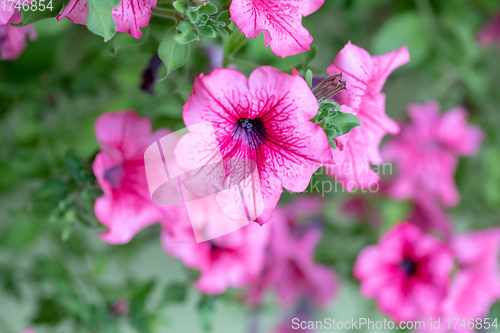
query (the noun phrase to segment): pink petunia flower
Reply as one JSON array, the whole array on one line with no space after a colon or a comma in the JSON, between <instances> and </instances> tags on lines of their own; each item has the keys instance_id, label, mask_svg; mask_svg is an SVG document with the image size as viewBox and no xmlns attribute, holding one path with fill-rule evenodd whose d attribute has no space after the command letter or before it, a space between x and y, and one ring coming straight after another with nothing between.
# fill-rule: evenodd
<instances>
[{"instance_id":1,"label":"pink petunia flower","mask_svg":"<svg viewBox=\"0 0 500 333\"><path fill-rule=\"evenodd\" d=\"M477 39L480 45L484 46L488 46L496 44L496 45L500 46L500 12L497 12L481 29L477 35Z\"/></svg>"},{"instance_id":2,"label":"pink petunia flower","mask_svg":"<svg viewBox=\"0 0 500 333\"><path fill-rule=\"evenodd\" d=\"M260 227L254 223L249 224L237 230L220 237L214 238L204 242L196 243L195 232L200 232L189 223L168 223L164 226L161 238L165 251L172 256L182 260L187 267L199 270L201 275L194 285L204 294L220 294L226 291L229 287L240 288L256 280L262 269L265 256L265 249L268 239L268 227ZM208 222L219 217L223 214L212 210L218 206L214 203L206 206L207 210L201 210L198 214L203 214ZM219 221L219 223L231 223L230 219Z\"/></svg>"},{"instance_id":3,"label":"pink petunia flower","mask_svg":"<svg viewBox=\"0 0 500 333\"><path fill-rule=\"evenodd\" d=\"M151 9L156 7L157 0L122 0L117 7L112 10L112 17L117 27L117 31L127 33L138 39L142 36L140 29L147 26L152 14ZM70 0L62 12L56 17L59 21L65 17L69 19L73 23L85 25L88 14L88 7L87 0Z\"/></svg>"},{"instance_id":4,"label":"pink petunia flower","mask_svg":"<svg viewBox=\"0 0 500 333\"><path fill-rule=\"evenodd\" d=\"M20 27L12 26L11 23L21 23L21 14L17 11L8 12L10 5L6 3L5 10L3 10L3 5L0 5L0 22L7 22L5 23L0 23L0 56L2 60L13 60L17 59L26 47L28 39L33 40L37 38L33 25L29 25Z\"/></svg>"},{"instance_id":5,"label":"pink petunia flower","mask_svg":"<svg viewBox=\"0 0 500 333\"><path fill-rule=\"evenodd\" d=\"M275 215L270 223L271 229L270 242L265 266L260 278L249 291L248 295L251 306L257 306L261 303L264 292L269 289L274 290L280 303L286 306L291 306L302 300L309 301L318 307L326 307L338 290L339 280L331 268L314 262L314 250L321 238L322 232L317 224L300 224L300 217L308 213L313 216L322 210L322 202L316 198L302 198L285 207L278 206L275 211Z\"/></svg>"},{"instance_id":6,"label":"pink petunia flower","mask_svg":"<svg viewBox=\"0 0 500 333\"><path fill-rule=\"evenodd\" d=\"M471 155L476 152L483 137L482 131L476 126L468 125L466 121L467 111L461 107L453 109L440 116L440 108L437 102L431 101L422 105L410 105L408 112L412 122L407 124L403 124L401 133L387 142L383 149L384 159L394 161L397 167L397 176L388 192L393 198L402 200L414 198L421 192L435 199L439 199L442 203L448 206L455 206L459 201L459 194L455 185L455 173L459 155Z\"/></svg>"},{"instance_id":7,"label":"pink petunia flower","mask_svg":"<svg viewBox=\"0 0 500 333\"><path fill-rule=\"evenodd\" d=\"M201 130L203 126L190 128L191 132L182 137L174 151L180 166L186 170L222 162L216 159L220 156L224 159L245 159L253 162L256 166L253 176L241 184L241 194L237 188L232 195L217 193L217 200L222 207L227 207L242 195L246 204L250 220L263 224L269 220L284 188L296 192L302 192L307 188L312 174L324 164L332 162L328 139L321 127L309 121L318 112L318 103L307 83L297 74L287 75L271 67L262 67L255 70L248 78L235 70L227 69L217 69L207 76L201 75L195 80L193 92L184 106L183 117L187 128L200 123L209 123L213 128L213 135L209 136ZM212 140L207 138L216 137Z\"/></svg>"},{"instance_id":8,"label":"pink petunia flower","mask_svg":"<svg viewBox=\"0 0 500 333\"><path fill-rule=\"evenodd\" d=\"M302 17L310 15L319 9L323 4L325 0L295 0L291 1L285 0L233 0L229 9L232 19L247 38L252 38L256 39L262 31L264 35L265 46L270 46L272 51L277 55L283 58L287 56L295 55L309 50L313 39L307 30L301 24Z\"/></svg>"},{"instance_id":9,"label":"pink petunia flower","mask_svg":"<svg viewBox=\"0 0 500 333\"><path fill-rule=\"evenodd\" d=\"M93 171L104 193L96 202L94 208L97 219L108 228L107 232L100 235L101 239L112 244L121 244L129 242L135 234L143 228L161 220L176 220L179 213L175 206L162 206L154 203L151 199L147 182L144 163L144 153L147 147L155 141L169 133L165 130L160 130L153 133L149 119L138 117L134 111L124 111L120 112L103 114L97 120L95 126L96 136L101 148L93 163Z\"/></svg>"},{"instance_id":10,"label":"pink petunia flower","mask_svg":"<svg viewBox=\"0 0 500 333\"><path fill-rule=\"evenodd\" d=\"M361 123L361 127L356 128L346 135L338 138L343 148L339 149L332 149L335 165L326 169L327 174L335 178L349 191L358 188L367 188L377 182L380 177L370 168L370 163L379 164L383 162L379 152L379 145L384 135L397 133L399 129L398 124L385 114L385 95L381 91L389 75L397 68L410 61L409 52L405 46L397 50L383 55L373 56L363 49L349 42L339 53L334 62L328 69L329 75L343 73L343 78L347 84L347 90L339 92L335 97L341 106L342 111L354 114L358 117Z\"/></svg>"},{"instance_id":11,"label":"pink petunia flower","mask_svg":"<svg viewBox=\"0 0 500 333\"><path fill-rule=\"evenodd\" d=\"M477 325L476 319L481 318L481 324L484 324L483 318L487 317L490 308L500 297L500 272L499 268L500 242L500 228L495 228L456 235L451 239L450 244L458 267L447 295L437 312L419 319L425 321L425 328L418 332L474 332L472 322ZM434 324L431 329L431 318L440 318L440 325ZM490 318L489 323L493 322L494 318ZM452 329L447 329L449 324Z\"/></svg>"},{"instance_id":12,"label":"pink petunia flower","mask_svg":"<svg viewBox=\"0 0 500 333\"><path fill-rule=\"evenodd\" d=\"M355 262L354 275L361 283L361 292L364 297L375 299L381 311L397 321L403 321L414 320L426 315L435 313L446 295L448 289L451 271L453 267L453 257L449 248L430 236L424 235L415 225L404 223L395 227L383 236L377 245L369 246L362 251Z\"/></svg>"}]
</instances>

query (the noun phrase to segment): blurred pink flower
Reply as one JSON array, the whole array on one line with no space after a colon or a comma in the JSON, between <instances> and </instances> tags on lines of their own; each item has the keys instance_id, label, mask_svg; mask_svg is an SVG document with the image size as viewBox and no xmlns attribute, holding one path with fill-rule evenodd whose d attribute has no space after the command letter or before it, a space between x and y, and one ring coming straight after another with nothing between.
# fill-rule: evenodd
<instances>
[{"instance_id":1,"label":"blurred pink flower","mask_svg":"<svg viewBox=\"0 0 500 333\"><path fill-rule=\"evenodd\" d=\"M453 283L448 296L445 300L442 306L443 315L447 318L483 318L487 316L491 305L500 299L500 276L499 265L500 243L500 228L482 230L455 236L451 242L451 246L458 264L458 270L453 279ZM460 328L458 329L466 332L471 330Z\"/></svg>"},{"instance_id":2,"label":"blurred pink flower","mask_svg":"<svg viewBox=\"0 0 500 333\"><path fill-rule=\"evenodd\" d=\"M250 289L248 295L250 303L255 307L260 304L264 292L268 289L274 290L280 303L286 306L291 306L302 300L308 300L318 307L326 307L337 292L339 282L337 277L330 267L314 263L314 251L321 238L322 234L318 224L300 224L300 217L308 213L313 216L322 210L322 204L320 198L301 198L286 206L278 206L275 211L275 215L270 223L271 227L270 241L264 269L259 280Z\"/></svg>"},{"instance_id":3,"label":"blurred pink flower","mask_svg":"<svg viewBox=\"0 0 500 333\"><path fill-rule=\"evenodd\" d=\"M458 267L447 295L436 312L419 319L426 321L426 328L418 331L423 332L449 332L447 320L450 319L450 324L454 332L476 332L468 327L468 321L487 317L490 308L500 297L500 274L498 261L500 252L500 227L457 235L452 238L450 242ZM431 330L430 325L431 318L441 318L441 323L439 330L435 325ZM493 317L490 321L492 324Z\"/></svg>"},{"instance_id":4,"label":"blurred pink flower","mask_svg":"<svg viewBox=\"0 0 500 333\"><path fill-rule=\"evenodd\" d=\"M379 152L379 145L384 135L397 133L399 128L398 124L385 114L385 95L381 91L389 75L397 68L409 62L409 52L405 46L395 51L382 55L372 56L365 50L349 42L338 54L333 63L328 69L328 74L333 75L342 72L347 85L347 89L338 93L335 97L341 106L342 112L352 113L358 117L361 123L361 127L356 128L346 135L338 138L344 149L332 149L333 158L336 164L331 167L326 168L326 172L331 176L336 178L348 191L358 188L367 188L378 181L379 177L375 172L371 170L370 163L379 164L383 162Z\"/></svg>"},{"instance_id":5,"label":"blurred pink flower","mask_svg":"<svg viewBox=\"0 0 500 333\"><path fill-rule=\"evenodd\" d=\"M123 112L108 113L101 115L97 120L95 126L96 136L101 148L93 163L93 171L104 193L96 202L94 208L97 219L108 228L107 232L100 235L101 239L112 244L121 244L129 242L135 234L143 228L161 220L176 219L178 212L174 206L162 206L152 202L146 178L144 162L144 153L147 147L155 141L168 134L168 130L160 130L153 133L149 119L138 117L134 111L121 111Z\"/></svg>"},{"instance_id":6,"label":"blurred pink flower","mask_svg":"<svg viewBox=\"0 0 500 333\"><path fill-rule=\"evenodd\" d=\"M397 321L403 321L414 320L426 315L435 313L445 296L448 289L451 271L453 267L453 257L450 249L432 237L422 234L418 227L405 223L395 227L383 236L377 245L369 246L362 251L355 262L354 275L361 283L361 292L364 297L375 299L381 311Z\"/></svg>"},{"instance_id":7,"label":"blurred pink flower","mask_svg":"<svg viewBox=\"0 0 500 333\"><path fill-rule=\"evenodd\" d=\"M500 45L500 12L498 12L483 26L477 35L477 39L479 43L483 46L489 46L495 44Z\"/></svg>"},{"instance_id":8,"label":"blurred pink flower","mask_svg":"<svg viewBox=\"0 0 500 333\"><path fill-rule=\"evenodd\" d=\"M254 223L250 223L242 228L220 237L196 244L193 228L190 223L179 223L175 224L168 224L163 230L161 238L163 246L166 252L176 258L180 259L187 267L199 270L201 275L194 285L204 294L221 294L231 287L240 288L256 280L262 269L268 237L267 226L261 227ZM207 215L207 219L211 220L211 212L202 212Z\"/></svg>"},{"instance_id":9,"label":"blurred pink flower","mask_svg":"<svg viewBox=\"0 0 500 333\"><path fill-rule=\"evenodd\" d=\"M28 328L26 329L25 329L21 332L24 333L36 333L35 330Z\"/></svg>"},{"instance_id":10,"label":"blurred pink flower","mask_svg":"<svg viewBox=\"0 0 500 333\"><path fill-rule=\"evenodd\" d=\"M268 66L259 68L252 72L249 78L234 70L228 69L216 69L208 76L201 75L196 79L193 87L194 91L184 106L183 119L187 127L204 122L212 124L215 139L211 140L197 127L190 128L191 132L182 137L176 148L175 153L180 166L187 170L207 165L215 161L216 157L221 156L225 159L244 159L253 161L256 165L255 176L249 178L251 182L243 184L243 192L248 210L254 212L251 219L263 224L269 220L284 188L296 192L302 192L307 188L312 174L325 163L332 163L329 144L326 135L321 127L309 121L318 112L318 102L305 81L298 74L288 75ZM217 198L221 206L233 199L218 194ZM257 191L261 195L260 200L254 196Z\"/></svg>"},{"instance_id":11,"label":"blurred pink flower","mask_svg":"<svg viewBox=\"0 0 500 333\"><path fill-rule=\"evenodd\" d=\"M284 58L287 56L295 55L309 50L313 39L307 30L301 24L302 17L310 15L319 9L323 4L325 0L296 0L292 1L282 0L233 0L229 8L232 19L247 38L252 38L256 39L262 31L264 35L264 41L266 46L270 45L272 51L278 56Z\"/></svg>"},{"instance_id":12,"label":"blurred pink flower","mask_svg":"<svg viewBox=\"0 0 500 333\"><path fill-rule=\"evenodd\" d=\"M156 7L157 0L122 0L117 7L112 10L112 16L117 28L117 31L127 33L136 38L139 38L143 35L139 29L147 26L151 17L151 8ZM62 12L56 17L59 21L65 17L69 19L73 23L85 25L88 14L88 7L87 0L70 0Z\"/></svg>"},{"instance_id":13,"label":"blurred pink flower","mask_svg":"<svg viewBox=\"0 0 500 333\"><path fill-rule=\"evenodd\" d=\"M413 206L410 214L407 220L408 220L417 225L425 232L431 233L432 232L438 232L444 239L448 239L451 237L453 229L452 222L447 213L440 204L431 197L422 193L417 195L416 195L412 203Z\"/></svg>"},{"instance_id":14,"label":"blurred pink flower","mask_svg":"<svg viewBox=\"0 0 500 333\"><path fill-rule=\"evenodd\" d=\"M3 11L3 4L0 4L0 22L6 22L5 24L0 23L0 55L2 60L13 60L17 59L26 47L27 39L32 40L36 39L36 34L33 25L29 25L20 27L12 26L11 23L21 23L21 14L17 11L12 11L12 14L8 11ZM4 8L8 10L11 6L7 2ZM4 20L8 18L8 21Z\"/></svg>"},{"instance_id":15,"label":"blurred pink flower","mask_svg":"<svg viewBox=\"0 0 500 333\"><path fill-rule=\"evenodd\" d=\"M437 102L430 101L422 105L411 105L408 112L412 122L407 124L403 124L401 132L398 136L391 138L383 148L384 159L396 162L397 176L387 192L394 198L403 200L414 198L421 192L434 199L438 199L447 206L455 206L459 201L459 194L455 185L455 173L459 155L472 155L477 151L483 136L481 129L476 126L468 125L466 121L467 111L461 107L455 108L440 116L440 108Z\"/></svg>"}]
</instances>

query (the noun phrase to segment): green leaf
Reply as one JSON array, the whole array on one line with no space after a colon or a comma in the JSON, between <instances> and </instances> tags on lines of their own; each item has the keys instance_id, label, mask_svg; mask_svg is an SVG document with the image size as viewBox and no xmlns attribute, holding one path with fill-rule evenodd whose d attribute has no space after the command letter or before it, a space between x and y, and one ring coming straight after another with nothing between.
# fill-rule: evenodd
<instances>
[{"instance_id":1,"label":"green leaf","mask_svg":"<svg viewBox=\"0 0 500 333\"><path fill-rule=\"evenodd\" d=\"M182 21L177 27L177 28L181 33L175 36L175 41L180 44L188 44L196 40L199 40L199 37L197 33L194 29L192 25L189 21Z\"/></svg>"},{"instance_id":2,"label":"green leaf","mask_svg":"<svg viewBox=\"0 0 500 333\"><path fill-rule=\"evenodd\" d=\"M320 108L329 110L329 116L333 116L336 115L336 111L340 111L341 109L341 107L335 102L331 100L325 100L320 103Z\"/></svg>"},{"instance_id":3,"label":"green leaf","mask_svg":"<svg viewBox=\"0 0 500 333\"><path fill-rule=\"evenodd\" d=\"M200 15L197 11L187 11L186 14L187 18L192 22L190 23L196 24L198 22Z\"/></svg>"},{"instance_id":4,"label":"green leaf","mask_svg":"<svg viewBox=\"0 0 500 333\"><path fill-rule=\"evenodd\" d=\"M89 14L86 21L88 29L95 34L103 37L105 42L106 42L112 39L116 32L116 25L112 17L111 10L119 4L119 0L87 0Z\"/></svg>"},{"instance_id":5,"label":"green leaf","mask_svg":"<svg viewBox=\"0 0 500 333\"><path fill-rule=\"evenodd\" d=\"M337 110L336 115L326 118L325 123L326 124L325 129L326 133L326 129L330 129L336 132L340 131L340 134L333 136L335 137L349 133L353 129L361 125L359 119L355 116L351 114L338 111Z\"/></svg>"},{"instance_id":6,"label":"green leaf","mask_svg":"<svg viewBox=\"0 0 500 333\"><path fill-rule=\"evenodd\" d=\"M198 27L198 29L199 33L207 37L214 38L216 37L216 33L214 29L212 27L208 26L203 26L205 27Z\"/></svg>"},{"instance_id":7,"label":"green leaf","mask_svg":"<svg viewBox=\"0 0 500 333\"><path fill-rule=\"evenodd\" d=\"M21 11L22 22L18 25L23 26L28 25L40 20L54 17L59 14L63 6L63 0L52 0L52 5L50 9L48 6L51 0L47 0L40 2L40 0L33 0L30 5L28 10L24 11L24 6L19 7L21 8L20 13Z\"/></svg>"},{"instance_id":8,"label":"green leaf","mask_svg":"<svg viewBox=\"0 0 500 333\"><path fill-rule=\"evenodd\" d=\"M186 298L187 293L188 289L187 285L183 283L174 283L166 287L161 305L163 306L168 305L174 303L179 303L183 302Z\"/></svg>"},{"instance_id":9,"label":"green leaf","mask_svg":"<svg viewBox=\"0 0 500 333\"><path fill-rule=\"evenodd\" d=\"M201 15L202 14L213 15L217 13L218 11L218 7L211 3L209 3L204 6L200 7L199 11Z\"/></svg>"},{"instance_id":10,"label":"green leaf","mask_svg":"<svg viewBox=\"0 0 500 333\"><path fill-rule=\"evenodd\" d=\"M375 34L372 45L373 53L378 54L387 53L406 45L408 47L411 58L411 61L408 67L415 67L427 58L431 54L432 41L426 29L424 20L416 12L406 12L391 17Z\"/></svg>"},{"instance_id":11,"label":"green leaf","mask_svg":"<svg viewBox=\"0 0 500 333\"><path fill-rule=\"evenodd\" d=\"M171 30L160 44L158 50L158 55L165 65L167 73L165 77L169 75L170 73L184 65L188 58L189 54L189 45L185 44L180 44L176 42L177 33L176 30Z\"/></svg>"},{"instance_id":12,"label":"green leaf","mask_svg":"<svg viewBox=\"0 0 500 333\"><path fill-rule=\"evenodd\" d=\"M63 315L60 313L62 310L54 300L48 299L43 299L39 301L38 307L38 311L34 317L31 321L34 324L46 324L55 325L59 323L63 319Z\"/></svg>"},{"instance_id":13,"label":"green leaf","mask_svg":"<svg viewBox=\"0 0 500 333\"><path fill-rule=\"evenodd\" d=\"M203 295L198 304L198 310L200 318L202 329L206 332L210 331L212 327L212 322L215 306L215 297L211 296Z\"/></svg>"},{"instance_id":14,"label":"green leaf","mask_svg":"<svg viewBox=\"0 0 500 333\"><path fill-rule=\"evenodd\" d=\"M311 70L309 68L306 72L305 80L308 85L312 88L312 81L313 75Z\"/></svg>"},{"instance_id":15,"label":"green leaf","mask_svg":"<svg viewBox=\"0 0 500 333\"><path fill-rule=\"evenodd\" d=\"M185 13L187 10L187 6L185 1L181 1L179 0L178 1L174 1L173 6L177 11L181 13Z\"/></svg>"},{"instance_id":16,"label":"green leaf","mask_svg":"<svg viewBox=\"0 0 500 333\"><path fill-rule=\"evenodd\" d=\"M226 37L230 37L233 33L233 31L227 27L221 27L215 26L215 29L220 36L226 38Z\"/></svg>"}]
</instances>

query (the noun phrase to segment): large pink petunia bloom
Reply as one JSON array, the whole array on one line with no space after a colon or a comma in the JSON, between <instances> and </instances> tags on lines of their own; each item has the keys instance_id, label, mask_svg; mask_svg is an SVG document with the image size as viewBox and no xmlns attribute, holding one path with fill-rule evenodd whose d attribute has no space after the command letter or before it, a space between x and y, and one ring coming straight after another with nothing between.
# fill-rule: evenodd
<instances>
[{"instance_id":1,"label":"large pink petunia bloom","mask_svg":"<svg viewBox=\"0 0 500 333\"><path fill-rule=\"evenodd\" d=\"M136 38L140 38L142 35L140 28L146 27L148 24L152 14L151 9L156 7L157 0L122 0L117 7L112 10L112 17L117 27L117 31L127 33ZM88 14L88 7L87 0L70 0L62 12L56 17L59 21L65 17L69 19L73 23L85 25Z\"/></svg>"},{"instance_id":2,"label":"large pink petunia bloom","mask_svg":"<svg viewBox=\"0 0 500 333\"><path fill-rule=\"evenodd\" d=\"M162 206L152 202L147 182L144 163L144 153L147 147L155 141L169 133L165 129L153 133L149 119L138 117L134 111L125 111L104 114L97 119L95 126L96 136L101 148L93 163L93 171L104 193L96 202L94 208L97 219L108 228L107 232L100 235L101 239L112 244L121 244L129 242L135 234L143 228L156 222L176 219L178 212L175 206Z\"/></svg>"},{"instance_id":3,"label":"large pink petunia bloom","mask_svg":"<svg viewBox=\"0 0 500 333\"><path fill-rule=\"evenodd\" d=\"M385 95L381 91L389 75L397 68L409 62L409 52L405 46L395 51L382 55L372 56L365 50L349 42L339 53L332 65L327 69L330 75L342 73L347 85L347 90L339 92L335 97L341 106L342 111L354 114L359 118L361 125L339 139L344 149L332 149L335 165L326 169L327 173L338 180L348 191L358 188L368 188L379 180L379 176L370 168L370 163L379 164L383 162L379 152L379 145L384 135L397 133L399 128L398 124L385 114Z\"/></svg>"},{"instance_id":4,"label":"large pink petunia bloom","mask_svg":"<svg viewBox=\"0 0 500 333\"><path fill-rule=\"evenodd\" d=\"M249 224L237 230L220 237L214 238L208 241L197 243L194 232L201 231L194 229L188 221L174 224L168 223L164 226L161 238L165 251L172 256L182 260L187 267L199 270L201 274L195 285L203 294L221 294L229 288L239 288L247 285L257 279L262 269L265 256L265 250L268 240L268 227L260 227L254 223ZM209 209L198 212L204 214L209 222L216 216L221 216L212 211L216 204L206 205Z\"/></svg>"},{"instance_id":5,"label":"large pink petunia bloom","mask_svg":"<svg viewBox=\"0 0 500 333\"><path fill-rule=\"evenodd\" d=\"M337 292L339 281L335 273L328 267L314 262L314 251L321 238L322 234L318 224L301 224L300 217L306 214L313 216L318 214L322 209L321 201L316 198L302 198L285 207L278 206L275 215L270 223L271 229L270 242L266 258L266 263L260 278L249 291L248 295L251 305L257 306L261 303L263 295L266 290L274 290L279 302L285 306L291 306L303 300L310 302L318 307L326 307Z\"/></svg>"},{"instance_id":6,"label":"large pink petunia bloom","mask_svg":"<svg viewBox=\"0 0 500 333\"><path fill-rule=\"evenodd\" d=\"M483 46L488 46L496 44L496 45L500 46L500 12L497 12L481 29L477 35L477 39L479 43Z\"/></svg>"},{"instance_id":7,"label":"large pink petunia bloom","mask_svg":"<svg viewBox=\"0 0 500 333\"><path fill-rule=\"evenodd\" d=\"M325 0L233 0L229 8L232 19L247 38L252 38L256 39L261 32L263 32L266 46L270 45L272 51L277 55L283 58L287 56L295 55L309 50L313 39L307 30L301 24L302 17L310 15L319 9L323 4Z\"/></svg>"},{"instance_id":8,"label":"large pink petunia bloom","mask_svg":"<svg viewBox=\"0 0 500 333\"><path fill-rule=\"evenodd\" d=\"M3 60L16 60L24 50L26 48L27 40L32 40L36 39L36 34L33 25L29 25L21 27L12 26L11 23L21 23L21 14L17 11L12 11L12 14L8 10L10 5L6 4L5 12L3 9L3 4L0 4L0 22L6 22L5 24L0 23L0 58ZM4 20L8 18L8 21Z\"/></svg>"},{"instance_id":9,"label":"large pink petunia bloom","mask_svg":"<svg viewBox=\"0 0 500 333\"><path fill-rule=\"evenodd\" d=\"M375 299L381 311L397 321L403 321L414 320L426 315L435 313L445 296L448 289L451 271L453 267L453 257L449 248L433 238L422 233L419 228L411 224L405 223L395 227L382 237L377 245L369 246L362 251L355 262L354 275L361 283L361 292L364 297Z\"/></svg>"},{"instance_id":10,"label":"large pink petunia bloom","mask_svg":"<svg viewBox=\"0 0 500 333\"><path fill-rule=\"evenodd\" d=\"M179 165L186 170L222 162L216 159L221 155L224 160L235 159L252 161L256 166L252 177L242 184L242 192L249 214L249 219L263 224L269 220L284 188L296 192L302 192L307 188L312 174L323 164L332 162L329 144L326 135L321 127L309 121L318 112L318 102L305 81L297 74L287 75L271 67L260 67L251 73L249 78L234 70L228 69L217 69L207 76L202 75L195 79L193 92L184 106L183 119L191 132L182 137L177 146L175 152ZM218 193L217 200L223 209L236 199L226 194ZM212 141L202 130L203 126L192 126L201 123L209 123L213 128ZM235 196L240 200L240 193L236 191Z\"/></svg>"},{"instance_id":11,"label":"large pink petunia bloom","mask_svg":"<svg viewBox=\"0 0 500 333\"><path fill-rule=\"evenodd\" d=\"M387 142L383 149L384 159L394 161L397 167L397 175L388 192L394 199L412 199L422 192L426 195L439 200L447 206L455 206L459 201L459 194L455 184L455 173L459 155L471 155L476 152L483 137L482 131L476 126L468 125L466 120L467 112L464 108L460 107L451 110L441 116L438 102L432 101L422 105L410 105L408 112L412 122L402 125L401 133Z\"/></svg>"}]
</instances>

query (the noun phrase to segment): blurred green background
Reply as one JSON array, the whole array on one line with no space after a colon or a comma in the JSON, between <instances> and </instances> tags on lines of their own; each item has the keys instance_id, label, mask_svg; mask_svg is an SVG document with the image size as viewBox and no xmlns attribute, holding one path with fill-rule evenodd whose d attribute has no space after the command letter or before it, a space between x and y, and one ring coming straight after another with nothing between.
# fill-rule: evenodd
<instances>
[{"instance_id":1,"label":"blurred green background","mask_svg":"<svg viewBox=\"0 0 500 333\"><path fill-rule=\"evenodd\" d=\"M141 90L142 77L161 40L172 26L167 20L154 16L141 41L120 33L108 43L88 31L86 27L52 19L36 22L38 39L30 44L18 60L0 64L0 333L15 333L29 326L42 333L97 332L203 332L203 326L212 324L213 332L249 332L250 315L243 306L234 301L236 291L208 300L188 285L191 275L178 260L168 257L161 248L157 225L144 230L128 245L114 246L103 243L95 235L102 230L92 213L92 200L100 193L89 175L91 162L98 150L93 127L96 119L102 112L131 109L151 119L155 128L166 127L174 129L183 127L181 114L185 96L196 75L208 71L212 60L204 50L209 46L222 48L222 40L205 39L192 44L187 64L156 84L152 95ZM337 53L349 40L375 54L385 53L406 44L409 48L412 61L392 74L383 90L387 96L387 114L398 120L405 119L406 105L436 99L445 111L460 104L468 107L471 122L483 128L487 136L478 155L461 160L457 174L457 183L463 201L450 212L458 231L498 226L500 214L500 68L498 47L481 48L476 41L476 33L500 7L498 0L415 0L326 0L323 8L302 21L313 37L316 51L282 59L263 46L263 39L251 40L225 61L247 74L257 65L271 65L289 73L292 66L303 70L309 66L317 76L323 76ZM324 217L328 227L317 253L318 259L332 266L342 278L341 294L320 317L381 319L372 302L362 298L351 275L354 258L365 245L375 242L381 230L374 230L366 223L340 216L338 207L350 194L330 193ZM404 215L405 203L393 203L384 197L364 196L375 203L375 208L390 225ZM263 332L268 332L287 314L270 299L260 317ZM130 299L130 316L120 316L112 306L119 299ZM225 44L226 51L242 40L237 32ZM500 306L496 304L492 309L499 317Z\"/></svg>"}]
</instances>

